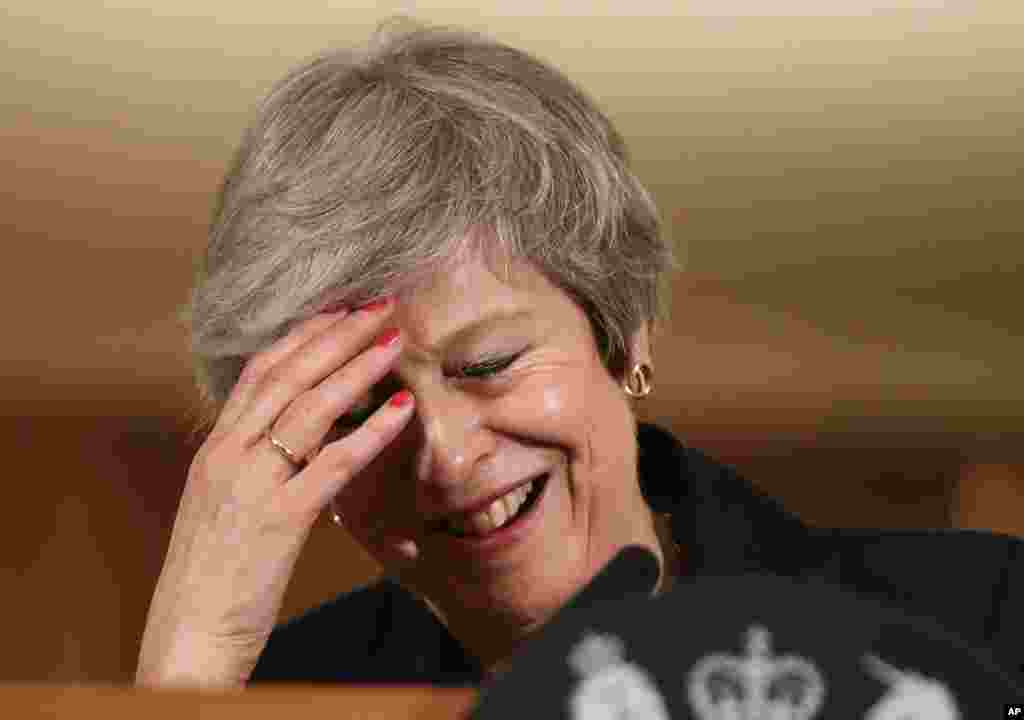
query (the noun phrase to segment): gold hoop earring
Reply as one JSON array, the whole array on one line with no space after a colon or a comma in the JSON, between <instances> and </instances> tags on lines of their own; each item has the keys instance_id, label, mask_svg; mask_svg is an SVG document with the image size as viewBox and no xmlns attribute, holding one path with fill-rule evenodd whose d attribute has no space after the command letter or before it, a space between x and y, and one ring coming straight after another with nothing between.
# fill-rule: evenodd
<instances>
[{"instance_id":1,"label":"gold hoop earring","mask_svg":"<svg viewBox=\"0 0 1024 720\"><path fill-rule=\"evenodd\" d=\"M626 393L632 397L637 398L646 397L652 390L651 379L653 375L653 370L649 364L645 363L637 363L633 368L627 381L623 386Z\"/></svg>"}]
</instances>

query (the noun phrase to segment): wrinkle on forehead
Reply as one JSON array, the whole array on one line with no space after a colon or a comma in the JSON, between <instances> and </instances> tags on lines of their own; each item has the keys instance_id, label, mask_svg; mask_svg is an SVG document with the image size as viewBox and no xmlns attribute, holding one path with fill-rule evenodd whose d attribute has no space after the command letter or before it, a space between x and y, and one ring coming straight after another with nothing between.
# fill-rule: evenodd
<instances>
[{"instance_id":1,"label":"wrinkle on forehead","mask_svg":"<svg viewBox=\"0 0 1024 720\"><path fill-rule=\"evenodd\" d=\"M436 273L405 289L396 295L397 305L396 311L408 322L408 327L431 329L431 317L437 317L438 309L444 309L443 316L446 324L457 326L467 323L496 306L506 306L515 301L524 305L524 299L534 300L540 295L550 294L555 288L524 259L511 264L497 275L482 257L478 256L471 260L450 265L446 271ZM508 281L503 277L507 271Z\"/></svg>"}]
</instances>

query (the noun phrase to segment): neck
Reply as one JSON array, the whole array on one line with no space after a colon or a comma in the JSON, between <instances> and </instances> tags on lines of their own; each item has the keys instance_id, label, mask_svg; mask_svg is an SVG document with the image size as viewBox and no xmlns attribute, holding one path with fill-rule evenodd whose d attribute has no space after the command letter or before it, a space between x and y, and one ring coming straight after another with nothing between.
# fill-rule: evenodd
<instances>
[{"instance_id":1,"label":"neck","mask_svg":"<svg viewBox=\"0 0 1024 720\"><path fill-rule=\"evenodd\" d=\"M488 679L504 669L510 657L530 633L521 628L513 629L512 625L487 613L474 613L467 617L463 612L457 618L451 618L434 602L423 593L417 592L417 596L423 601L435 616L462 645L467 652L479 661ZM488 642L483 646L466 641L472 638L487 638Z\"/></svg>"},{"instance_id":2,"label":"neck","mask_svg":"<svg viewBox=\"0 0 1024 720\"><path fill-rule=\"evenodd\" d=\"M681 551L672 534L669 514L655 514L655 527L661 550L661 574L653 595L657 596L671 589L675 584L676 580L682 573L682 564Z\"/></svg>"}]
</instances>

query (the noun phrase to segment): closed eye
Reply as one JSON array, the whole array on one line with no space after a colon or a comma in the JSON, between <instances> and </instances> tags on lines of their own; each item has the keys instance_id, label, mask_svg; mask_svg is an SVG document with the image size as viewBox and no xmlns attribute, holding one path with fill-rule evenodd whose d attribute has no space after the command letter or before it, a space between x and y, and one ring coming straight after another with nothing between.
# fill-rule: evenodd
<instances>
[{"instance_id":1,"label":"closed eye","mask_svg":"<svg viewBox=\"0 0 1024 720\"><path fill-rule=\"evenodd\" d=\"M510 356L500 357L462 366L455 374L461 378L470 379L487 379L498 375L514 363L523 353L517 353ZM337 424L343 427L349 427L358 426L379 408L384 403L371 403L364 407L351 410L343 415L338 419Z\"/></svg>"},{"instance_id":2,"label":"closed eye","mask_svg":"<svg viewBox=\"0 0 1024 720\"><path fill-rule=\"evenodd\" d=\"M484 378L496 375L508 368L511 364L517 360L521 353L509 356L487 360L487 361L464 366L458 371L462 376L474 379L483 377Z\"/></svg>"}]
</instances>

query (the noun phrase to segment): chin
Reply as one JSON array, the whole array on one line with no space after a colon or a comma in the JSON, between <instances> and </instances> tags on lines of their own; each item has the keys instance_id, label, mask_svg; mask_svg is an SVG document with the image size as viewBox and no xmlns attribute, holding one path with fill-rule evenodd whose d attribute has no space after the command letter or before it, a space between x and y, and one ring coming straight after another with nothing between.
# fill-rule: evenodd
<instances>
[{"instance_id":1,"label":"chin","mask_svg":"<svg viewBox=\"0 0 1024 720\"><path fill-rule=\"evenodd\" d=\"M462 611L489 616L495 620L528 629L542 625L588 582L593 573L588 566L586 549L588 544L582 529L573 522L582 516L571 505L575 495L568 490L567 474L559 468L549 472L533 504L511 523L490 537L479 539L442 538L427 543L427 566L421 569L419 587L449 615Z\"/></svg>"}]
</instances>

